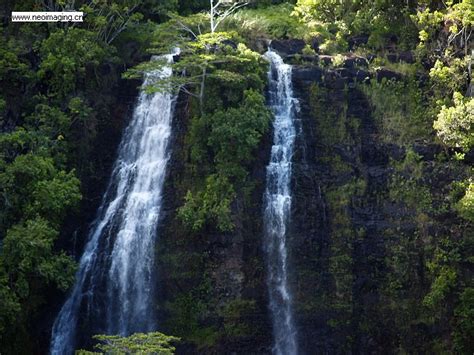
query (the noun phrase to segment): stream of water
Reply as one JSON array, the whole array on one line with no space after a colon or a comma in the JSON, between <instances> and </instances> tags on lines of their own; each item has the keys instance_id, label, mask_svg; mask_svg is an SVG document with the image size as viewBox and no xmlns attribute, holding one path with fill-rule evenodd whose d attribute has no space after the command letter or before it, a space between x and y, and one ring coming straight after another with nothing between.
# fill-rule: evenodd
<instances>
[{"instance_id":1,"label":"stream of water","mask_svg":"<svg viewBox=\"0 0 474 355\"><path fill-rule=\"evenodd\" d=\"M267 280L269 295L269 306L272 318L274 343L273 352L278 355L296 355L298 351L295 328L292 311L292 297L288 282L288 262L287 231L290 217L291 203L291 191L290 184L292 169L292 161L296 132L294 121L297 100L293 97L292 82L291 78L292 70L291 66L284 63L281 57L276 52L268 51L264 56L270 61L269 80L269 103L274 113L275 118L273 123L274 133L270 162L267 167L266 180L266 189L264 199L265 209L264 214L265 236L265 248L267 259Z\"/></svg>"},{"instance_id":2,"label":"stream of water","mask_svg":"<svg viewBox=\"0 0 474 355\"><path fill-rule=\"evenodd\" d=\"M95 221L92 225L84 252L80 259L75 283L70 294L54 323L50 347L51 355L70 355L75 351L77 333L83 319L89 319L89 324L101 324L97 329L110 334L128 335L135 332L147 332L155 329L154 292L154 258L158 224L162 202L162 193L167 163L169 159L169 143L171 135L171 125L175 98L172 94L157 92L150 95L143 90L140 94L131 120L124 133L108 187ZM148 73L145 78L143 86L172 75L172 70L168 65L161 69ZM171 63L174 56L170 54L161 58Z\"/></svg>"}]
</instances>

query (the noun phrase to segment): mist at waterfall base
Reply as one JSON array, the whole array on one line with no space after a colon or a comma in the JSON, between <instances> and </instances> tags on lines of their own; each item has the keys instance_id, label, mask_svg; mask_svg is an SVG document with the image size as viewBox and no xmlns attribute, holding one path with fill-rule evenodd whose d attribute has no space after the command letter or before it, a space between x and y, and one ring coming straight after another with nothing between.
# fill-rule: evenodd
<instances>
[{"instance_id":1,"label":"mist at waterfall base","mask_svg":"<svg viewBox=\"0 0 474 355\"><path fill-rule=\"evenodd\" d=\"M53 325L50 352L54 355L72 354L76 346L81 344L77 340L80 334L84 339L98 333L127 335L137 332L148 332L156 329L156 320L154 314L154 262L155 244L158 237L156 232L162 203L162 192L167 163L169 159L169 143L171 135L171 124L175 98L172 94L159 92L148 95L143 89L140 94L130 122L124 133L108 187L91 229L85 249L79 263L75 284ZM157 80L172 76L172 69L166 66L161 69L146 74L143 86L147 86ZM171 64L175 53L161 57Z\"/></svg>"},{"instance_id":2,"label":"mist at waterfall base","mask_svg":"<svg viewBox=\"0 0 474 355\"><path fill-rule=\"evenodd\" d=\"M264 247L266 253L267 275L267 281L269 296L269 307L271 314L274 344L273 353L279 355L296 355L298 352L295 327L292 312L292 298L288 283L288 268L287 229L290 217L291 203L291 194L290 183L292 170L291 161L293 153L296 131L294 123L294 112L296 108L296 100L293 96L291 76L292 70L291 66L283 63L282 58L276 53L270 50L264 56L270 61L269 80L269 103L275 115L274 124L274 134L270 160L266 175L266 189L264 197L264 226L265 230Z\"/></svg>"}]
</instances>

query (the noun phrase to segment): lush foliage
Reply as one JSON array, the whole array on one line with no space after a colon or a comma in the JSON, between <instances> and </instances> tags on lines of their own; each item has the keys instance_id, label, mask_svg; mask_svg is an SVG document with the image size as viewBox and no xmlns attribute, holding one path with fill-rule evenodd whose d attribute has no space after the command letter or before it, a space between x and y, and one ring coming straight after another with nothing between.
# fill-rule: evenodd
<instances>
[{"instance_id":1,"label":"lush foliage","mask_svg":"<svg viewBox=\"0 0 474 355\"><path fill-rule=\"evenodd\" d=\"M156 82L149 90L178 90L196 100L198 110L191 122L188 139L191 147L190 157L192 166L189 168L200 177L201 183L194 183L185 196L185 203L178 214L186 225L193 231L198 231L210 223L215 223L219 231L228 231L233 229L234 225L231 219L231 205L235 197L235 191L245 185L247 172L246 168L263 135L267 131L270 121L270 113L266 107L262 93L264 85L265 63L259 55L247 48L235 32L205 32L208 19L204 16L198 15L185 18L177 16L162 26L167 31L158 30L157 35L156 50L167 50L177 45L180 49L180 60L172 66L175 71L187 74ZM162 66L163 62L157 61L143 64L129 70L127 77L136 77L146 71Z\"/></svg>"},{"instance_id":2,"label":"lush foliage","mask_svg":"<svg viewBox=\"0 0 474 355\"><path fill-rule=\"evenodd\" d=\"M226 28L236 30L251 43L258 38L267 38L271 39L278 38L300 38L306 36L306 32L307 28L304 24L300 23L296 17L290 15L293 9L293 5L288 3L284 3L280 5L265 8L253 9L245 9L234 14L225 24Z\"/></svg>"},{"instance_id":3,"label":"lush foliage","mask_svg":"<svg viewBox=\"0 0 474 355\"><path fill-rule=\"evenodd\" d=\"M95 347L99 352L92 352L81 350L75 352L80 355L97 354L112 354L116 355L129 354L152 354L169 355L174 354L176 349L173 344L177 343L180 339L176 337L166 335L159 332L154 332L150 333L136 333L127 337L123 337L114 335L97 335L93 337L99 342Z\"/></svg>"},{"instance_id":4,"label":"lush foliage","mask_svg":"<svg viewBox=\"0 0 474 355\"><path fill-rule=\"evenodd\" d=\"M438 135L443 142L449 146L459 148L464 151L468 151L474 147L474 98L464 98L461 93L455 92L453 97L454 105L453 107L449 107L443 106L438 116L438 118L434 123L434 127L437 131Z\"/></svg>"},{"instance_id":5,"label":"lush foliage","mask_svg":"<svg viewBox=\"0 0 474 355\"><path fill-rule=\"evenodd\" d=\"M328 1L312 0L298 0L293 14L298 17L312 29L315 35L318 34L324 38L323 49L330 50L345 50L347 46L347 36L364 34L368 36L368 43L371 47L380 48L388 44L393 36L397 36L402 45L408 46L413 40L413 24L405 15L414 9L405 2L393 1L389 0L375 1L332 0Z\"/></svg>"},{"instance_id":6,"label":"lush foliage","mask_svg":"<svg viewBox=\"0 0 474 355\"><path fill-rule=\"evenodd\" d=\"M112 93L120 77L116 68L130 58L127 51L123 51L123 57L116 56L117 47L111 43L127 32L139 42L148 28L138 26L136 21L141 18L133 4L110 5L107 1L79 2L75 3L77 11L81 6L91 20L75 27L67 23L51 24L24 24L18 27L5 21L1 29L0 72L0 84L4 89L0 97L0 189L2 197L0 204L0 346L5 353L33 353L39 341L36 319L43 316L45 307L58 300L58 296L67 291L74 279L75 263L69 253L59 247L72 245L72 231L78 227L73 221L85 210L81 202L84 192L86 204L92 199L88 192L92 182L98 184L102 161L90 159L91 152L98 148L97 135L111 126L111 118L115 102ZM8 13L12 10L43 10L47 2L37 1L25 1L11 9L9 2L1 9ZM48 10L59 11L69 8L70 2L50 2Z\"/></svg>"},{"instance_id":7,"label":"lush foliage","mask_svg":"<svg viewBox=\"0 0 474 355\"><path fill-rule=\"evenodd\" d=\"M223 231L232 230L233 224L230 219L230 204L235 196L233 182L238 186L245 181L246 175L245 166L251 161L253 152L258 145L262 136L267 130L269 123L269 113L264 104L263 96L252 90L244 92L244 97L240 107L223 110L216 110L212 115L206 115L198 120L191 131L192 135L191 139L196 142L192 149L192 158L198 166L207 163L209 152L216 172L207 178L205 190L198 192L195 197L190 190L186 196L186 203L179 212L186 224L195 230L199 230L206 221L215 221L219 229Z\"/></svg>"},{"instance_id":8,"label":"lush foliage","mask_svg":"<svg viewBox=\"0 0 474 355\"><path fill-rule=\"evenodd\" d=\"M208 0L124 1L89 0L61 1L29 0L15 3L15 10L84 10L87 21L81 24L13 24L3 20L0 35L0 347L4 353L32 353L44 350L47 318L74 280L75 234L81 239L95 209L107 179L125 117L133 103L137 82L121 80L121 76L139 80L145 72L163 67L163 60L144 61L150 53L162 55L179 46L181 52L172 66L175 76L147 87L147 91L164 90L180 94L176 152L180 161L171 180L173 211L168 213L159 251L165 301L159 306L164 329L183 338L186 351L223 352L246 343L249 350L268 341L261 247L261 195L271 115L264 96L268 63L260 57L271 39L303 39L308 46L292 59L297 64L314 59L317 51L330 55L331 66L317 69L341 74L347 70L347 58L370 53L378 57L369 63L368 76L381 69L398 72L401 80L378 80L336 88L341 81L307 87L308 102L301 102L314 131L303 132L318 138L299 152L311 163L317 162L319 168L294 177L296 189L305 184L305 194L318 190L304 214L314 225L301 243L307 253L294 262L296 281L311 291L297 290L295 307L307 325L319 314L322 327L342 344L343 353L356 352L359 341L387 340L387 348L404 353L473 353L474 286L472 282L474 202L472 167L474 108L471 58L474 5L473 0L341 0L255 1L224 20L212 34ZM177 339L157 332L126 337L98 335L98 353L174 353ZM417 63L389 63L389 55L412 50ZM370 214L370 228L364 228L358 219ZM2 5L2 10L11 11L11 1ZM322 228L313 220L324 219Z\"/></svg>"}]
</instances>

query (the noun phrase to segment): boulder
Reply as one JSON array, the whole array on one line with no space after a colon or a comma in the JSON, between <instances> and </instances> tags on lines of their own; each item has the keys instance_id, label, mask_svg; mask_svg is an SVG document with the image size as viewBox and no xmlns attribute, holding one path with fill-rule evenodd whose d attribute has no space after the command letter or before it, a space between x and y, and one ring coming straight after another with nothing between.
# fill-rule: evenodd
<instances>
[{"instance_id":1,"label":"boulder","mask_svg":"<svg viewBox=\"0 0 474 355\"><path fill-rule=\"evenodd\" d=\"M348 39L348 43L350 51L356 47L367 44L368 43L369 35L365 34L360 34L362 35L353 36Z\"/></svg>"},{"instance_id":2,"label":"boulder","mask_svg":"<svg viewBox=\"0 0 474 355\"><path fill-rule=\"evenodd\" d=\"M304 55L304 54L300 56L301 61L308 62L314 64L318 64L319 60L319 56L317 55Z\"/></svg>"},{"instance_id":3,"label":"boulder","mask_svg":"<svg viewBox=\"0 0 474 355\"><path fill-rule=\"evenodd\" d=\"M306 67L301 67L295 66L293 69L292 76L293 74L293 80L298 81L307 81L320 82L322 78L322 70L318 67L314 66Z\"/></svg>"},{"instance_id":4,"label":"boulder","mask_svg":"<svg viewBox=\"0 0 474 355\"><path fill-rule=\"evenodd\" d=\"M413 52L411 51L403 51L398 53L398 60L401 62L409 63L412 64L416 62L416 60Z\"/></svg>"},{"instance_id":5,"label":"boulder","mask_svg":"<svg viewBox=\"0 0 474 355\"><path fill-rule=\"evenodd\" d=\"M395 63L402 62L412 64L416 62L413 52L409 51L403 51L401 52L396 52L390 53L386 55L388 61Z\"/></svg>"},{"instance_id":6,"label":"boulder","mask_svg":"<svg viewBox=\"0 0 474 355\"><path fill-rule=\"evenodd\" d=\"M332 56L326 55L320 55L319 58L319 62L323 65L331 65L332 63Z\"/></svg>"},{"instance_id":7,"label":"boulder","mask_svg":"<svg viewBox=\"0 0 474 355\"><path fill-rule=\"evenodd\" d=\"M373 54L369 54L368 56L367 54L367 58L366 56L368 62L371 63L377 58L377 56Z\"/></svg>"},{"instance_id":8,"label":"boulder","mask_svg":"<svg viewBox=\"0 0 474 355\"><path fill-rule=\"evenodd\" d=\"M279 53L280 55L285 56L297 54L301 54L302 51L306 44L303 40L295 39L291 39L287 40L273 40L270 45L271 48L275 51Z\"/></svg>"},{"instance_id":9,"label":"boulder","mask_svg":"<svg viewBox=\"0 0 474 355\"><path fill-rule=\"evenodd\" d=\"M468 164L474 164L474 149L471 149L470 151L465 154L464 162Z\"/></svg>"},{"instance_id":10,"label":"boulder","mask_svg":"<svg viewBox=\"0 0 474 355\"><path fill-rule=\"evenodd\" d=\"M392 80L399 80L403 77L402 76L401 74L385 68L381 68L376 71L376 80L379 82L383 80L383 79Z\"/></svg>"},{"instance_id":11,"label":"boulder","mask_svg":"<svg viewBox=\"0 0 474 355\"><path fill-rule=\"evenodd\" d=\"M387 60L392 63L394 63L398 62L398 55L395 53L388 53L386 56Z\"/></svg>"},{"instance_id":12,"label":"boulder","mask_svg":"<svg viewBox=\"0 0 474 355\"><path fill-rule=\"evenodd\" d=\"M413 146L413 151L422 157L423 160L425 160L429 161L434 160L439 153L441 153L442 149L440 145L436 144L425 144L415 143Z\"/></svg>"},{"instance_id":13,"label":"boulder","mask_svg":"<svg viewBox=\"0 0 474 355\"><path fill-rule=\"evenodd\" d=\"M234 41L227 39L222 41L221 40L221 44L228 46L234 49L234 50L237 49L237 45Z\"/></svg>"},{"instance_id":14,"label":"boulder","mask_svg":"<svg viewBox=\"0 0 474 355\"><path fill-rule=\"evenodd\" d=\"M319 37L313 37L311 40L311 44L310 44L312 49L317 53L319 53L319 46L321 41Z\"/></svg>"},{"instance_id":15,"label":"boulder","mask_svg":"<svg viewBox=\"0 0 474 355\"><path fill-rule=\"evenodd\" d=\"M349 82L350 81L354 81L362 83L368 81L370 78L370 73L364 70L363 70L356 68L339 68L329 72L332 72L335 78L339 78L348 79L345 81Z\"/></svg>"},{"instance_id":16,"label":"boulder","mask_svg":"<svg viewBox=\"0 0 474 355\"><path fill-rule=\"evenodd\" d=\"M256 37L258 38L254 38L249 44L249 46L251 49L260 53L263 53L267 51L270 46L271 41L269 39L262 37Z\"/></svg>"},{"instance_id":17,"label":"boulder","mask_svg":"<svg viewBox=\"0 0 474 355\"><path fill-rule=\"evenodd\" d=\"M345 59L343 66L345 68L364 67L368 67L368 60L362 57L349 57Z\"/></svg>"}]
</instances>

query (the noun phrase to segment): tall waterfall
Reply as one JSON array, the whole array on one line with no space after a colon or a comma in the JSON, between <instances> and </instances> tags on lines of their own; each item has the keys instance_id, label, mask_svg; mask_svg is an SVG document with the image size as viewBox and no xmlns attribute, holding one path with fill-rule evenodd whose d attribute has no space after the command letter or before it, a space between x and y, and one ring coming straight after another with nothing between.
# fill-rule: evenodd
<instances>
[{"instance_id":1,"label":"tall waterfall","mask_svg":"<svg viewBox=\"0 0 474 355\"><path fill-rule=\"evenodd\" d=\"M156 233L162 201L162 191L169 154L168 146L170 141L174 98L170 93L160 93L148 94L142 89L129 126L125 130L109 184L96 218L91 228L88 240L79 263L75 284L69 297L63 306L53 325L50 353L54 355L73 354L80 323L86 319L101 332L125 335L140 331L153 331L155 323L153 302L154 280L153 273ZM173 71L169 66L162 69L148 73L144 81L144 86L171 75ZM164 56L168 63L172 63L173 55Z\"/></svg>"},{"instance_id":2,"label":"tall waterfall","mask_svg":"<svg viewBox=\"0 0 474 355\"><path fill-rule=\"evenodd\" d=\"M270 161L267 167L266 188L264 199L265 207L264 215L265 237L265 248L267 260L269 303L272 318L274 343L273 353L284 355L293 355L298 353L295 327L292 312L292 298L288 283L288 268L287 229L290 217L291 201L291 193L290 184L292 169L291 163L296 133L294 122L294 117L297 101L293 96L291 76L292 70L291 66L283 63L282 58L274 52L268 51L264 56L270 61L269 82L270 96L269 101L275 116L274 125L274 135Z\"/></svg>"}]
</instances>

